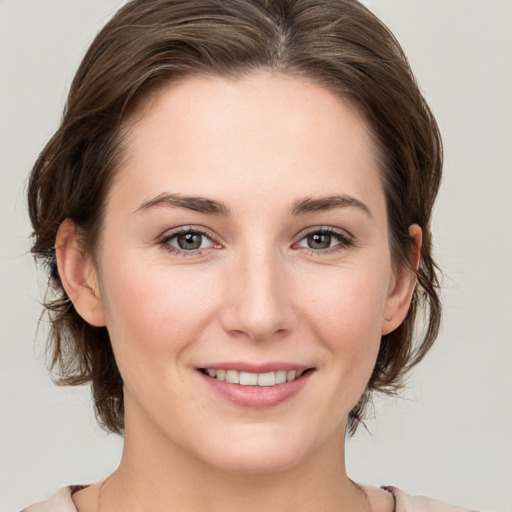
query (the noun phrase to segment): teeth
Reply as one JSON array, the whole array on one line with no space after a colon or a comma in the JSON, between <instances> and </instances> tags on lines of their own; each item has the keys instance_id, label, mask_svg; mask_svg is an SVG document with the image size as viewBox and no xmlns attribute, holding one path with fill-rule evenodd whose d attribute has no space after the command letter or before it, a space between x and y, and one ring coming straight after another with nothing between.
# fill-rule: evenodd
<instances>
[{"instance_id":1,"label":"teeth","mask_svg":"<svg viewBox=\"0 0 512 512\"><path fill-rule=\"evenodd\" d=\"M271 386L275 385L276 381L275 374L274 372L270 372L266 373L258 374L258 386Z\"/></svg>"},{"instance_id":2,"label":"teeth","mask_svg":"<svg viewBox=\"0 0 512 512\"><path fill-rule=\"evenodd\" d=\"M246 372L240 372L239 377L239 383L242 385L258 385L258 374Z\"/></svg>"},{"instance_id":3,"label":"teeth","mask_svg":"<svg viewBox=\"0 0 512 512\"><path fill-rule=\"evenodd\" d=\"M282 370L274 372L261 373L239 372L235 370L207 369L203 372L213 378L231 383L238 384L245 386L253 386L268 387L287 382L291 382L302 375L305 371L299 371L289 370L291 371Z\"/></svg>"},{"instance_id":4,"label":"teeth","mask_svg":"<svg viewBox=\"0 0 512 512\"><path fill-rule=\"evenodd\" d=\"M227 370L226 373L225 380L230 383L239 384L239 372L234 370Z\"/></svg>"},{"instance_id":5,"label":"teeth","mask_svg":"<svg viewBox=\"0 0 512 512\"><path fill-rule=\"evenodd\" d=\"M287 372L285 371L277 371L276 374L275 380L276 384L278 384L285 383L287 380Z\"/></svg>"}]
</instances>

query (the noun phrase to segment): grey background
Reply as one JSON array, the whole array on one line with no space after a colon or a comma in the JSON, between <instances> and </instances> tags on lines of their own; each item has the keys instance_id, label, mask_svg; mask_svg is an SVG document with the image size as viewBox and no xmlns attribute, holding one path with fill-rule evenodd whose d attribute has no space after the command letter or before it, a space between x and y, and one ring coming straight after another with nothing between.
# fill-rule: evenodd
<instances>
[{"instance_id":1,"label":"grey background","mask_svg":"<svg viewBox=\"0 0 512 512\"><path fill-rule=\"evenodd\" d=\"M424 92L439 121L446 146L445 178L434 221L437 257L446 274L444 281L445 323L436 347L411 378L403 399L377 399L375 420L368 422L372 435L362 430L348 444L348 468L352 478L371 485L394 484L413 494L423 494L481 510L512 511L512 259L512 176L511 161L512 133L512 0L367 0L367 4L389 25L405 48ZM98 430L91 412L88 391L53 387L43 364L44 327L36 334L44 277L37 274L28 251L29 226L25 209L24 189L26 177L36 156L56 128L72 75L91 38L123 2L111 0L4 0L0 2L0 341L0 511L14 511L45 498L63 485L96 481L114 469L120 456L121 441Z\"/></svg>"}]
</instances>

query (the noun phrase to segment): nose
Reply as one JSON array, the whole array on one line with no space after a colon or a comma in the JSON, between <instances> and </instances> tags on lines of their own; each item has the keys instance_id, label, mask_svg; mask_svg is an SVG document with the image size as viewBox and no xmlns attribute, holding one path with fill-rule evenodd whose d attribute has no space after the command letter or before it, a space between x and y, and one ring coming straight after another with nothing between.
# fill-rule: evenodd
<instances>
[{"instance_id":1,"label":"nose","mask_svg":"<svg viewBox=\"0 0 512 512\"><path fill-rule=\"evenodd\" d=\"M232 334L247 338L253 341L262 341L285 335L296 324L294 310L292 303L292 285L286 274L285 263L280 258L269 251L261 250L240 255L227 271L228 274L220 317L223 328Z\"/></svg>"}]
</instances>

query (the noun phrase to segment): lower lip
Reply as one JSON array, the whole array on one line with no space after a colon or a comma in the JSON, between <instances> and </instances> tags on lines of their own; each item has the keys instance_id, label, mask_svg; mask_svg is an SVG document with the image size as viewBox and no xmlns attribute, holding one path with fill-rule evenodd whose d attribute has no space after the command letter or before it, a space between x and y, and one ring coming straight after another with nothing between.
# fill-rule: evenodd
<instances>
[{"instance_id":1,"label":"lower lip","mask_svg":"<svg viewBox=\"0 0 512 512\"><path fill-rule=\"evenodd\" d=\"M199 371L198 372L208 386L227 400L238 406L255 409L265 409L274 407L290 399L301 391L305 386L313 372L311 369L298 378L292 381L267 387L261 386L245 386L215 379L206 375Z\"/></svg>"}]
</instances>

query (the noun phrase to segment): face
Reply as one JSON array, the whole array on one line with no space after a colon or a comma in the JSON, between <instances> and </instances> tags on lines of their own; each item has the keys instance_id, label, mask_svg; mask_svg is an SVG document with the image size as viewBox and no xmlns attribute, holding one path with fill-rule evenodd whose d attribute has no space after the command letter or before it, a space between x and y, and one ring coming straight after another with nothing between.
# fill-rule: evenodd
<instances>
[{"instance_id":1,"label":"face","mask_svg":"<svg viewBox=\"0 0 512 512\"><path fill-rule=\"evenodd\" d=\"M393 271L388 241L385 197L366 124L354 108L319 85L288 77L260 72L234 82L219 78L191 78L160 91L138 114L127 130L123 162L108 199L96 263L97 286L92 286L97 300L95 324L106 324L125 385L126 439L148 436L205 464L231 471L266 472L293 466L343 442L346 417L364 390L375 363L381 335L399 325L407 310L404 276Z\"/></svg>"}]
</instances>

